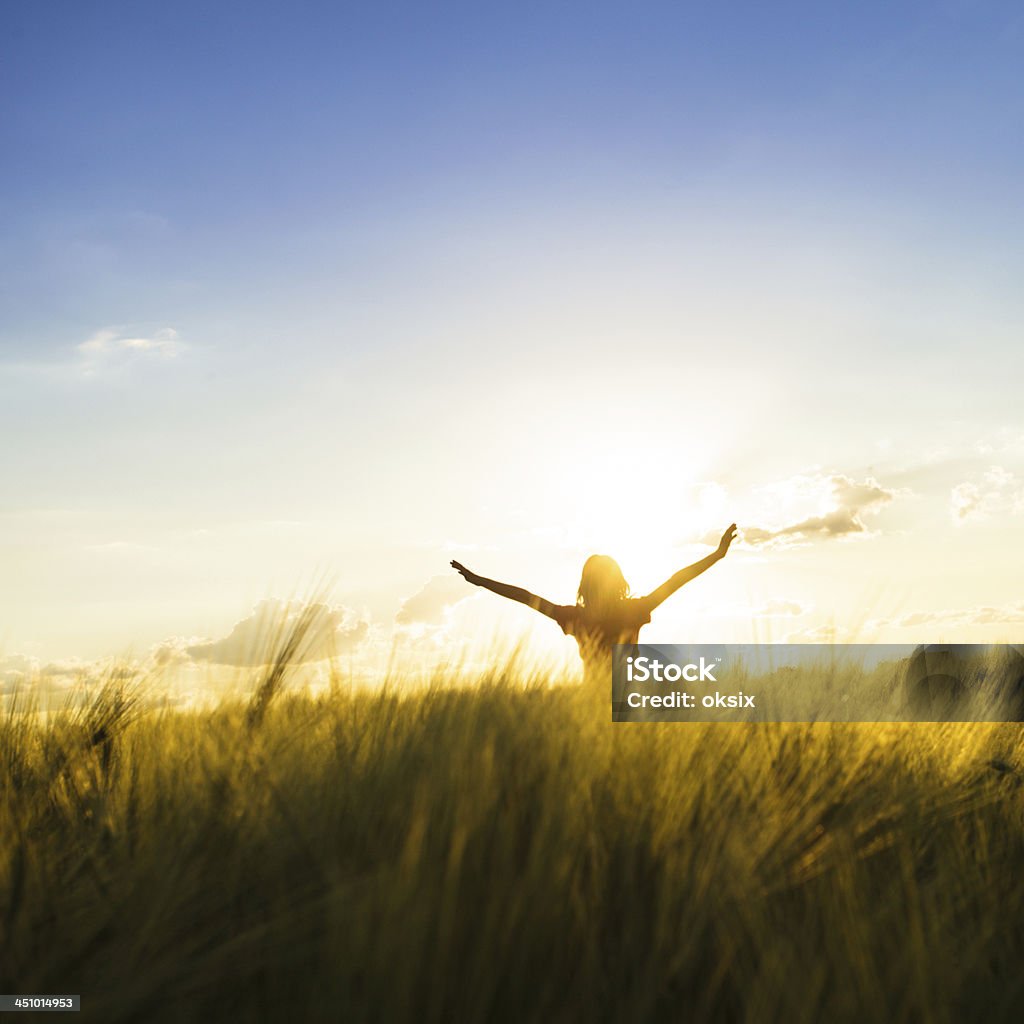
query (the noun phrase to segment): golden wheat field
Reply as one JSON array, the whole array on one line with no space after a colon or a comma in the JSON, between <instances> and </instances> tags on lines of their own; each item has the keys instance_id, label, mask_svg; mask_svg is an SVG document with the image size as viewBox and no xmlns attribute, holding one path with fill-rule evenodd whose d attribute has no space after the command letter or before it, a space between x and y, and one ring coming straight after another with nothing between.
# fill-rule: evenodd
<instances>
[{"instance_id":1,"label":"golden wheat field","mask_svg":"<svg viewBox=\"0 0 1024 1024\"><path fill-rule=\"evenodd\" d=\"M426 687L353 690L340 682L319 696L288 691L272 668L261 676L252 697L201 710L146 710L137 698L145 684L112 681L85 706L46 716L10 707L0 730L0 991L80 993L85 1018L106 1021L871 1021L1016 1021L1024 1006L1024 790L1020 785L1024 727L1016 725L612 725L575 686L512 669L489 672L470 686L439 679Z\"/></svg>"}]
</instances>

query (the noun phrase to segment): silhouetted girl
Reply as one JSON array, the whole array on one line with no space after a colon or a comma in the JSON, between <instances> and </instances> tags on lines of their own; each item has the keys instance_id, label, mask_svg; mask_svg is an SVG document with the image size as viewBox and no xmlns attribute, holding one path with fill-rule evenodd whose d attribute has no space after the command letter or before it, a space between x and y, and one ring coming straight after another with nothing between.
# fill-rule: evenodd
<instances>
[{"instance_id":1,"label":"silhouetted girl","mask_svg":"<svg viewBox=\"0 0 1024 1024\"><path fill-rule=\"evenodd\" d=\"M628 585L617 562L607 555L591 555L584 564L576 605L557 605L523 589L479 576L455 560L450 563L468 582L530 607L553 619L565 633L576 638L587 678L606 671L613 645L637 643L640 629L650 621L651 612L676 591L724 557L735 537L736 523L725 530L717 550L705 558L679 571L645 597L630 598Z\"/></svg>"}]
</instances>

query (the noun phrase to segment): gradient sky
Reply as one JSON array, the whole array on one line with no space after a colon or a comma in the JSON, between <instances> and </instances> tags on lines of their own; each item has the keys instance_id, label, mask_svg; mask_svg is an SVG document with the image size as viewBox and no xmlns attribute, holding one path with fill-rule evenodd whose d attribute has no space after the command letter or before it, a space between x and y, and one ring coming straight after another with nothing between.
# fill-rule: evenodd
<instances>
[{"instance_id":1,"label":"gradient sky","mask_svg":"<svg viewBox=\"0 0 1024 1024\"><path fill-rule=\"evenodd\" d=\"M402 642L442 651L483 633L530 634L545 650L573 650L553 625L487 594L463 601L449 558L568 603L586 553L615 554L637 592L707 552L707 541L734 519L747 533L730 558L658 611L648 638L684 641L845 637L894 641L1018 639L1024 623L1020 534L1024 519L1024 248L1024 12L1012 3L590 4L16 3L0 13L0 665L187 647L227 636L261 600L290 598L327 573L342 633L353 650Z\"/></svg>"}]
</instances>

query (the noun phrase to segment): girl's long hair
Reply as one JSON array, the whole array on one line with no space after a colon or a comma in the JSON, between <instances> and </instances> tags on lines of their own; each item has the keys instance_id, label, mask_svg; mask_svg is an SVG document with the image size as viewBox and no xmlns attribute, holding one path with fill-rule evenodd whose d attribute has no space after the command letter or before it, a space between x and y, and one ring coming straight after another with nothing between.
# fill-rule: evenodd
<instances>
[{"instance_id":1,"label":"girl's long hair","mask_svg":"<svg viewBox=\"0 0 1024 1024\"><path fill-rule=\"evenodd\" d=\"M577 596L577 606L586 608L609 607L629 597L629 586L618 563L610 556L594 554L587 559L583 568Z\"/></svg>"}]
</instances>

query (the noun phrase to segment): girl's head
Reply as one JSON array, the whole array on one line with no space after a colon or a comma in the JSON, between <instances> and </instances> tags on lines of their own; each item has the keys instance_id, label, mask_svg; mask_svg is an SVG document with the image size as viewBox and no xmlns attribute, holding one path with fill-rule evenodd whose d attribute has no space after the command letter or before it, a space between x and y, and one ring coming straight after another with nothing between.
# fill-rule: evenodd
<instances>
[{"instance_id":1,"label":"girl's head","mask_svg":"<svg viewBox=\"0 0 1024 1024\"><path fill-rule=\"evenodd\" d=\"M629 587L617 562L608 555L592 555L586 561L583 568L578 593L577 604L582 607L592 608L609 607L626 598L629 593Z\"/></svg>"}]
</instances>

